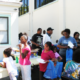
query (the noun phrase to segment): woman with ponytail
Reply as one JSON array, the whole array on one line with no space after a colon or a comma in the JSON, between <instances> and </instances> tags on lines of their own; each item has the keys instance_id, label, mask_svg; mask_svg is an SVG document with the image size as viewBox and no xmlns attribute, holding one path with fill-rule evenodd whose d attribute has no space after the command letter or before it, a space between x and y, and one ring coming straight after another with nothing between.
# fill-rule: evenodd
<instances>
[{"instance_id":1,"label":"woman with ponytail","mask_svg":"<svg viewBox=\"0 0 80 80\"><path fill-rule=\"evenodd\" d=\"M55 61L55 56L52 50L53 49L52 46L51 42L46 42L44 47L44 51L43 49L41 56L41 59L45 60L46 63L44 64L40 63L40 70L42 73L42 77L44 75L45 71L46 71L49 60ZM47 79L46 79L43 77L43 80L49 80Z\"/></svg>"}]
</instances>

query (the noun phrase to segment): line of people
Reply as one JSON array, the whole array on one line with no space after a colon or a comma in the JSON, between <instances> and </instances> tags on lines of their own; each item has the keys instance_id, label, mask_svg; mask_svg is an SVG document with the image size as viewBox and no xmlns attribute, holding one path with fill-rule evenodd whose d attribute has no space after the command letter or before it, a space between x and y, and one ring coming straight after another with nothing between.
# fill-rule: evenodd
<instances>
[{"instance_id":1,"label":"line of people","mask_svg":"<svg viewBox=\"0 0 80 80\"><path fill-rule=\"evenodd\" d=\"M39 64L41 73L42 73L43 80L51 80L51 78L47 77L44 76L45 73L48 68L50 68L52 71L51 67L48 66L48 65L51 61L51 66L55 68L55 70L54 70L56 75L57 75L56 68L57 68L57 64L59 63L56 63L62 61L65 66L64 71L63 70L62 77L67 77L72 79L73 80L79 80L80 76L80 57L79 59L80 55L80 50L78 49L79 50L75 50L80 47L79 42L80 41L79 38L79 33L75 32L74 34L74 38L70 36L70 31L69 29L65 29L62 33L63 35L59 40L57 44L57 46L55 46L52 42L51 38L51 34L52 34L54 29L51 28L51 27L47 29L47 33L42 36L41 33L42 33L42 29L40 28L38 28L37 33L33 35L32 40L25 32L24 34L20 34L19 37L19 46L18 44L20 51L20 56L19 63L21 68L22 78L24 80L31 80L31 63L30 61L31 49L33 49L39 48L39 52L38 55L40 55L43 60L45 60L46 63L44 64L41 63ZM5 68L7 68L10 78L10 80L17 80L17 78L19 74L17 69L14 64L14 62L11 56L11 53L12 49L10 48L6 48L8 49L5 49L3 53L4 53L4 55L3 64L0 63L0 67L1 66ZM74 45L73 49L74 53L73 55L73 59L70 61L66 63L66 56L66 50L69 48L68 43L70 40ZM57 51L57 50L59 47L59 55ZM61 76L60 75L59 80L61 80ZM59 70L60 70L60 66L61 67L60 65ZM65 65L65 63L67 64ZM45 34L45 31L44 32ZM31 45L31 48L30 47Z\"/></svg>"}]
</instances>

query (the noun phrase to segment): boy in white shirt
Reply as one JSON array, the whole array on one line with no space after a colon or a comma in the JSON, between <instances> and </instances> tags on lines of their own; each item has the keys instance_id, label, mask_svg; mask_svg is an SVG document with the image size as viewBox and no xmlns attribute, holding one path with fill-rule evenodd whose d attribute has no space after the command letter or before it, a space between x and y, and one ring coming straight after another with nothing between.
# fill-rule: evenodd
<instances>
[{"instance_id":1,"label":"boy in white shirt","mask_svg":"<svg viewBox=\"0 0 80 80\"><path fill-rule=\"evenodd\" d=\"M4 59L3 60L3 64L0 63L0 66L4 68L7 68L7 70L9 74L10 80L17 80L19 73L18 75L18 71L11 56L11 53L12 49L10 48L6 48L8 49L5 49L3 53Z\"/></svg>"}]
</instances>

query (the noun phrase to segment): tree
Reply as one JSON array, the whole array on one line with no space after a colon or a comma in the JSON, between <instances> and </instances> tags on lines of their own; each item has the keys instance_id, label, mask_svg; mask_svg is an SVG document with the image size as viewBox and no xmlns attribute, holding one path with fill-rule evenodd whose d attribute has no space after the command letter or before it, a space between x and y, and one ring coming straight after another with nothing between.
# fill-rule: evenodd
<instances>
[{"instance_id":1,"label":"tree","mask_svg":"<svg viewBox=\"0 0 80 80\"><path fill-rule=\"evenodd\" d=\"M28 7L26 3L24 6L23 4L21 8L20 6L20 15L27 13L29 10L29 5Z\"/></svg>"}]
</instances>

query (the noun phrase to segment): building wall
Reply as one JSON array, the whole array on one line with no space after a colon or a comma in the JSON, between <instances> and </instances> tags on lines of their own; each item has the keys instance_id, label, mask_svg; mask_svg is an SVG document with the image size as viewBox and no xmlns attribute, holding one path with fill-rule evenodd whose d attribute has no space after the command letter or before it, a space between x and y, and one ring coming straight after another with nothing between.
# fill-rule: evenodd
<instances>
[{"instance_id":1,"label":"building wall","mask_svg":"<svg viewBox=\"0 0 80 80\"><path fill-rule=\"evenodd\" d=\"M29 35L29 13L26 14L19 17L19 32L24 32L22 33L27 32Z\"/></svg>"},{"instance_id":2,"label":"building wall","mask_svg":"<svg viewBox=\"0 0 80 80\"><path fill-rule=\"evenodd\" d=\"M79 5L80 1L80 0L66 0L65 4L66 2L66 28L70 28L71 30L71 34L73 37L73 33L76 31L80 32L80 3Z\"/></svg>"},{"instance_id":3,"label":"building wall","mask_svg":"<svg viewBox=\"0 0 80 80\"><path fill-rule=\"evenodd\" d=\"M8 48L9 47L17 47L18 41L18 35L19 31L18 27L18 8L20 5L19 3L18 7L14 7L16 3L10 6L9 4L11 4L9 3L6 3L6 5L8 4L8 6L7 6L3 5L0 5L0 16L6 17L4 16L9 17L10 21L9 19L9 31L10 29L9 34L9 39L10 43L8 44L3 44L1 45L0 43L0 60L4 59L3 58L3 53L4 49ZM16 8L17 10L13 10ZM1 1L0 3L1 4ZM5 3L4 3L4 4L5 4Z\"/></svg>"},{"instance_id":4,"label":"building wall","mask_svg":"<svg viewBox=\"0 0 80 80\"><path fill-rule=\"evenodd\" d=\"M71 30L71 36L73 36L73 34L75 31L79 31L80 30L79 25L80 27L80 4L79 6L80 0L57 0L54 2L52 2L37 9L36 10L32 9L32 13L31 11L28 11L30 12L19 17L19 32L24 32L26 31L29 35L30 36L31 36L36 33L37 29L40 27L44 30L45 30L49 27L52 27L54 30L52 37L53 44L54 43L56 43L54 42L62 36L61 33L61 31L65 29L66 28L72 29ZM25 21L22 23L21 23L23 20L24 17ZM35 3L31 3L32 5L33 7L32 8L34 7L33 4ZM31 4L30 6L30 10L31 10ZM33 16L32 17L32 18L29 17Z\"/></svg>"},{"instance_id":5,"label":"building wall","mask_svg":"<svg viewBox=\"0 0 80 80\"><path fill-rule=\"evenodd\" d=\"M19 17L19 32L27 32L29 36L32 36L34 34L36 33L38 28L42 28L43 30L47 30L48 27L51 27L56 30L53 31L52 39L54 43L58 38L59 36L58 37L59 32L58 34L59 31L58 31L57 27L59 27L59 7L58 3L59 5L58 1L56 1L51 3L50 3L44 6L39 8L32 11L32 14L30 10L30 13L25 14ZM32 32L31 30L31 26L30 25L32 24ZM23 20L24 18L24 22L22 22ZM32 17L32 18L29 17L33 16ZM57 35L58 36L55 35L56 33ZM31 34L29 33L32 33L32 35ZM31 24L29 23L31 22ZM32 20L32 22L31 21Z\"/></svg>"}]
</instances>

